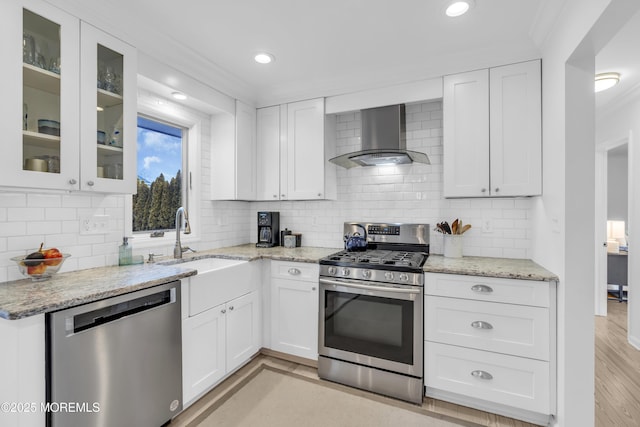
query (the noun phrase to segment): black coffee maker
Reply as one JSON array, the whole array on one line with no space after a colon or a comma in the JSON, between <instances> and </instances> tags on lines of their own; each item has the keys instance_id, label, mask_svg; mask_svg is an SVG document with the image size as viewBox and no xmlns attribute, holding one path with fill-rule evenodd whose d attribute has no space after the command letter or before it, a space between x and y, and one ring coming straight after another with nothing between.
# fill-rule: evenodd
<instances>
[{"instance_id":1,"label":"black coffee maker","mask_svg":"<svg viewBox=\"0 0 640 427\"><path fill-rule=\"evenodd\" d=\"M280 240L279 219L279 212L257 212L258 238L258 242L256 243L256 247L272 247L280 245L279 238Z\"/></svg>"}]
</instances>

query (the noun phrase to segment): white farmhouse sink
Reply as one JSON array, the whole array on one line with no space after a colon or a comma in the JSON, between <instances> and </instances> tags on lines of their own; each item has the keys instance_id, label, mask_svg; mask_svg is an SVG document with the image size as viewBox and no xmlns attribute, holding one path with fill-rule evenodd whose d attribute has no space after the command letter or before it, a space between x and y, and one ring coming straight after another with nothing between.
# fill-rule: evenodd
<instances>
[{"instance_id":1,"label":"white farmhouse sink","mask_svg":"<svg viewBox=\"0 0 640 427\"><path fill-rule=\"evenodd\" d=\"M246 263L249 261L218 258L205 258L189 261L185 261L175 265L178 266L182 266L196 269L199 275L207 272L224 268L236 266L242 264Z\"/></svg>"},{"instance_id":2,"label":"white farmhouse sink","mask_svg":"<svg viewBox=\"0 0 640 427\"><path fill-rule=\"evenodd\" d=\"M189 305L183 309L188 310L188 316L194 316L233 299L246 294L256 289L260 283L260 264L248 261L217 258L205 258L182 262L177 265L198 270L198 274L188 278L188 286L183 286L183 296Z\"/></svg>"}]
</instances>

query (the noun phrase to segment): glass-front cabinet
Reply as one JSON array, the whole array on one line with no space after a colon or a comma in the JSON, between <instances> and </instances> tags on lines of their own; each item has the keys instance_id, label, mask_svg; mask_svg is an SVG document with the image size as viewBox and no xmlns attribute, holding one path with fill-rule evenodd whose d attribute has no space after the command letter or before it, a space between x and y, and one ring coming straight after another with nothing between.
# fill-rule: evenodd
<instances>
[{"instance_id":1,"label":"glass-front cabinet","mask_svg":"<svg viewBox=\"0 0 640 427\"><path fill-rule=\"evenodd\" d=\"M3 41L0 50L3 60L0 69L0 87L4 95L0 105L0 128L3 149L0 158L0 186L4 187L134 193L136 186L135 144L136 94L136 52L134 48L82 22L77 18L41 0L0 1L0 36Z\"/></svg>"},{"instance_id":2,"label":"glass-front cabinet","mask_svg":"<svg viewBox=\"0 0 640 427\"><path fill-rule=\"evenodd\" d=\"M81 186L95 191L127 193L135 193L137 176L136 169L136 69L136 49L86 23L81 22L81 56L82 60L81 93L82 120L81 135Z\"/></svg>"}]
</instances>

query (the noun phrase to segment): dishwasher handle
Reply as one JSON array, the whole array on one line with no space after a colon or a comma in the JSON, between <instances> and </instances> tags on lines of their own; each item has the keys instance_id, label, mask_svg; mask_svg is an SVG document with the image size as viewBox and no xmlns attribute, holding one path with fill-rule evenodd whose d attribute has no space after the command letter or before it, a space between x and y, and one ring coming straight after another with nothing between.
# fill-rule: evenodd
<instances>
[{"instance_id":1,"label":"dishwasher handle","mask_svg":"<svg viewBox=\"0 0 640 427\"><path fill-rule=\"evenodd\" d=\"M124 317L133 315L175 302L175 295L176 289L172 288L163 291L104 307L94 310L78 314L73 317L73 333L76 333L103 325L115 321Z\"/></svg>"}]
</instances>

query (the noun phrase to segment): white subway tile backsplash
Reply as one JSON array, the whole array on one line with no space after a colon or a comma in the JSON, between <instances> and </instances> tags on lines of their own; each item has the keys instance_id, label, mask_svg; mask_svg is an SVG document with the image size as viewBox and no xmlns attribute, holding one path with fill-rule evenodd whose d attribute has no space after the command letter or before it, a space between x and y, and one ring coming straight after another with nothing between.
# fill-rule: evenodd
<instances>
[{"instance_id":1,"label":"white subway tile backsplash","mask_svg":"<svg viewBox=\"0 0 640 427\"><path fill-rule=\"evenodd\" d=\"M23 207L19 208L7 208L7 219L9 222L14 221L40 221L45 219L45 208L32 208Z\"/></svg>"}]
</instances>

